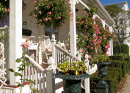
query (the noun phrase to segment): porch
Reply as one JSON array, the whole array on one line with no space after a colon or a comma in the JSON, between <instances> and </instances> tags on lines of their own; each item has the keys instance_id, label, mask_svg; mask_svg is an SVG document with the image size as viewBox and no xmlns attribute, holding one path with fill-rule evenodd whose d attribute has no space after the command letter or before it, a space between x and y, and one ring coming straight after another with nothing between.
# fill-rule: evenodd
<instances>
[{"instance_id":1,"label":"porch","mask_svg":"<svg viewBox=\"0 0 130 93\"><path fill-rule=\"evenodd\" d=\"M54 93L54 82L52 85L53 79L52 80L49 78L45 80L46 76L47 77L47 72L46 74L45 69L51 73L53 72L52 70L58 68L56 67L58 62L64 62L67 56L71 62L76 60L80 62L81 58L80 55L77 59L76 55L78 52L76 48L76 22L75 17L81 15L82 11L83 12L82 8L85 7L89 10L89 7L87 6L87 2L83 0L76 0L78 1L70 0L70 1L72 9L73 15L70 19L74 19L69 23L71 24L66 24L68 27L60 31L59 29L57 36L58 34L57 40L61 41L65 41L68 37L69 31L70 33L70 50L63 49L62 44L66 45L63 43L58 44L56 41L54 34L51 39L48 36L46 40L45 32L41 26L41 28L33 25L31 24L37 20L31 20L28 16L24 16L28 13L29 10L23 12L23 14L22 13L22 2L17 0L13 0L10 4L10 25L8 30L9 32L9 38L7 42L5 46L9 46L9 48L5 48L5 56L7 64L6 65L6 69L10 68L17 69L18 64L15 61L16 59L21 57L22 53L22 49L20 46L22 41L24 41L27 36L22 36L22 28L24 29L28 29L32 31L32 36L28 37L30 41L31 39L32 45L28 50L28 55L25 57L28 57L30 62L31 63L29 67L27 67L25 72L28 72L24 77L35 81L36 85L33 87L41 91L40 92L41 93L45 93L45 89L47 85L46 83L48 83L48 88L50 89L46 89L46 91L50 91ZM112 27L113 21L110 17L106 12L103 7L98 0L90 0L89 3L92 3L93 6L97 7L101 10L103 10L103 14L95 15L94 17L100 18L99 15L102 17L101 23L100 23L103 27L108 26L110 31L112 32ZM13 73L9 73L7 69L6 71L7 75L6 77L10 85L16 85L16 82L20 79L15 77ZM90 69L88 59L86 63L86 64L89 69L88 68L88 73L93 74L96 70L96 65L95 68ZM85 93L89 93L89 79L88 79L84 82L87 82L85 88L87 88ZM112 55L113 47L112 39L109 43L110 43L111 47L109 51L109 55ZM25 3L28 4L32 1L26 0ZM37 74L32 75L31 71L33 72L37 72ZM76 13L75 10L77 9L82 10ZM26 25L24 24L22 26L22 23L27 23ZM1 29L3 30L7 28L6 27ZM36 33L37 30L39 30L39 33ZM50 50L47 48L51 47L51 49ZM53 76L49 76L50 74L48 76L49 77L55 77ZM58 81L62 82L62 81L58 79ZM95 4L96 1L98 5ZM22 21L22 16L23 16L23 20ZM29 8L26 9L30 9L30 5ZM65 33L62 31L66 31ZM41 90L41 88L45 88L43 89ZM106 22L104 21L107 20Z\"/></svg>"}]
</instances>

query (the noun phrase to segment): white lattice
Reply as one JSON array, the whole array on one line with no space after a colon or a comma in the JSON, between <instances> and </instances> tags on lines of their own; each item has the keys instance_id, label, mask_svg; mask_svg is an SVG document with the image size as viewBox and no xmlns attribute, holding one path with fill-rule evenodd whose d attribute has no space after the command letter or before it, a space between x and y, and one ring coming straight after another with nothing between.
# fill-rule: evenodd
<instances>
[{"instance_id":1,"label":"white lattice","mask_svg":"<svg viewBox=\"0 0 130 93\"><path fill-rule=\"evenodd\" d=\"M5 64L4 51L4 44L0 42L0 83L3 83L0 85L0 89L3 85L6 85L6 83L5 83L7 79L6 79L5 75L6 73Z\"/></svg>"}]
</instances>

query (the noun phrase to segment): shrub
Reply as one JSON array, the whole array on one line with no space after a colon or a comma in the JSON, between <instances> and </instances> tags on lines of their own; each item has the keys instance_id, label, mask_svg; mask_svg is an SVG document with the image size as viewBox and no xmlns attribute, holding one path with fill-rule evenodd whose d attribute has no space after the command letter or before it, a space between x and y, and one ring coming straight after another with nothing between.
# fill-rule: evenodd
<instances>
[{"instance_id":1,"label":"shrub","mask_svg":"<svg viewBox=\"0 0 130 93\"><path fill-rule=\"evenodd\" d=\"M120 67L121 69L123 62L124 61L116 60L110 60L111 64L107 66L110 67Z\"/></svg>"},{"instance_id":2,"label":"shrub","mask_svg":"<svg viewBox=\"0 0 130 93\"><path fill-rule=\"evenodd\" d=\"M122 55L112 55L114 56L109 56L109 59L112 60L118 60L123 61L124 60L124 56Z\"/></svg>"},{"instance_id":3,"label":"shrub","mask_svg":"<svg viewBox=\"0 0 130 93\"><path fill-rule=\"evenodd\" d=\"M118 54L123 53L128 55L129 53L129 46L125 44L121 44L121 53L120 50L120 46L118 45L114 45L113 48L113 52L114 54Z\"/></svg>"},{"instance_id":4,"label":"shrub","mask_svg":"<svg viewBox=\"0 0 130 93\"><path fill-rule=\"evenodd\" d=\"M108 87L108 93L116 93L117 86L119 78L119 74L118 71L114 70L110 70L109 72L108 70L108 74L105 78L106 83L107 81ZM90 93L96 93L96 86L98 82L100 79L97 74L98 73L94 73L94 74L90 76L90 89L91 89Z\"/></svg>"}]
</instances>

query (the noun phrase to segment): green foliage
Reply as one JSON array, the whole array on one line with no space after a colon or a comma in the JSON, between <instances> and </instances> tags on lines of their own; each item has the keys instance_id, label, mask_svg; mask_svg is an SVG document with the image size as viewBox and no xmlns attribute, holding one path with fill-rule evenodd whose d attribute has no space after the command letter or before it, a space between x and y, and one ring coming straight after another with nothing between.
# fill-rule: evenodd
<instances>
[{"instance_id":1,"label":"green foliage","mask_svg":"<svg viewBox=\"0 0 130 93\"><path fill-rule=\"evenodd\" d=\"M125 44L121 44L121 52L120 49L120 45L114 45L113 47L113 51L114 55L122 53L129 55L129 46Z\"/></svg>"},{"instance_id":2,"label":"green foliage","mask_svg":"<svg viewBox=\"0 0 130 93\"><path fill-rule=\"evenodd\" d=\"M123 61L124 60L124 56L122 55L112 55L114 56L109 56L109 59L112 60L118 60Z\"/></svg>"},{"instance_id":3,"label":"green foliage","mask_svg":"<svg viewBox=\"0 0 130 93\"><path fill-rule=\"evenodd\" d=\"M124 12L119 6L115 5L106 5L105 8L111 16L112 18L117 16L119 13Z\"/></svg>"},{"instance_id":4,"label":"green foliage","mask_svg":"<svg viewBox=\"0 0 130 93\"><path fill-rule=\"evenodd\" d=\"M67 7L67 3L69 6L69 3L68 3L63 0L45 0L43 1L39 0L35 0L37 1L34 7L33 11L30 12L30 15L34 17L37 21L37 24L45 25L46 27L50 27L52 25L55 27L61 27L69 18L70 14L70 10L68 6Z\"/></svg>"},{"instance_id":5,"label":"green foliage","mask_svg":"<svg viewBox=\"0 0 130 93\"><path fill-rule=\"evenodd\" d=\"M9 10L8 12L9 6L9 0L0 0L0 19L1 19L5 16L9 14Z\"/></svg>"},{"instance_id":6,"label":"green foliage","mask_svg":"<svg viewBox=\"0 0 130 93\"><path fill-rule=\"evenodd\" d=\"M118 56L110 56L110 60L111 64L109 66L108 64L107 73L108 73L106 77L105 78L106 83L107 81L108 87L108 93L116 93L117 89L117 85L118 85L120 81L121 83L122 78L123 78L125 77L127 72L130 71L130 56L126 56L120 55L121 56L116 55ZM96 86L98 82L100 79L97 74L98 73L94 73L94 74L90 76L90 84L91 92L89 93L96 93Z\"/></svg>"},{"instance_id":7,"label":"green foliage","mask_svg":"<svg viewBox=\"0 0 130 93\"><path fill-rule=\"evenodd\" d=\"M8 35L5 35L1 32L3 31L0 31L0 41L4 40L7 36Z\"/></svg>"},{"instance_id":8,"label":"green foliage","mask_svg":"<svg viewBox=\"0 0 130 93\"><path fill-rule=\"evenodd\" d=\"M107 81L108 87L108 93L116 93L117 86L118 82L118 79L117 79L119 76L118 71L113 70L111 71L107 71L108 74L107 75L105 78L106 83ZM97 74L98 73L94 73L94 74L90 76L90 87L91 91L90 89L91 92L89 93L97 93L96 90L96 86L98 82L100 79Z\"/></svg>"},{"instance_id":9,"label":"green foliage","mask_svg":"<svg viewBox=\"0 0 130 93\"><path fill-rule=\"evenodd\" d=\"M101 54L96 54L92 59L93 63L106 62L109 60L109 57L104 54L105 55Z\"/></svg>"},{"instance_id":10,"label":"green foliage","mask_svg":"<svg viewBox=\"0 0 130 93\"><path fill-rule=\"evenodd\" d=\"M81 62L72 62L72 64L71 66L68 60L63 63L59 63L58 62L57 67L63 71L61 73L68 75L77 75L81 74L86 73L87 67L83 65L83 64L82 60Z\"/></svg>"},{"instance_id":11,"label":"green foliage","mask_svg":"<svg viewBox=\"0 0 130 93\"><path fill-rule=\"evenodd\" d=\"M23 56L27 53L23 53L23 54L22 58L20 58L16 59L16 62L19 63L19 67L17 67L18 69L18 71L14 71L13 69L9 69L9 71L14 73L14 76L17 76L15 77L20 76L20 81L22 82L16 82L18 87L21 87L21 89L20 93L21 93L23 85L23 81L27 81L33 84L35 83L31 80L25 79L23 79L23 71L25 70L25 66L29 66L31 64L29 63L24 63L24 61L28 61L28 58L27 58ZM38 90L31 88L30 88L33 92L37 92Z\"/></svg>"}]
</instances>

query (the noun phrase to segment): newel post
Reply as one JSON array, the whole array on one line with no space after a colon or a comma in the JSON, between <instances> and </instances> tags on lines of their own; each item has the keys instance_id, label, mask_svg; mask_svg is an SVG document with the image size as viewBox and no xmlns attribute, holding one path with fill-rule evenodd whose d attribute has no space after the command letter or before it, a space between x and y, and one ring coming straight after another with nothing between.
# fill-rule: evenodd
<instances>
[{"instance_id":1,"label":"newel post","mask_svg":"<svg viewBox=\"0 0 130 93\"><path fill-rule=\"evenodd\" d=\"M57 64L56 65L57 62L56 61L56 57L55 44L56 44L55 35L53 33L51 41L52 45L52 56L55 62L56 62L55 64L56 66Z\"/></svg>"},{"instance_id":2,"label":"newel post","mask_svg":"<svg viewBox=\"0 0 130 93\"><path fill-rule=\"evenodd\" d=\"M85 93L90 93L90 78L88 78L84 80L84 83ZM84 65L87 66L87 72L89 75L89 64L88 55L85 55L85 59L86 58L84 62Z\"/></svg>"},{"instance_id":3,"label":"newel post","mask_svg":"<svg viewBox=\"0 0 130 93\"><path fill-rule=\"evenodd\" d=\"M47 91L47 93L55 93L55 73L56 69L55 62L53 59L53 57L49 57L48 64L50 64L50 67L49 65L47 69L46 67L47 72L46 79L46 83L47 87L46 85Z\"/></svg>"}]
</instances>

